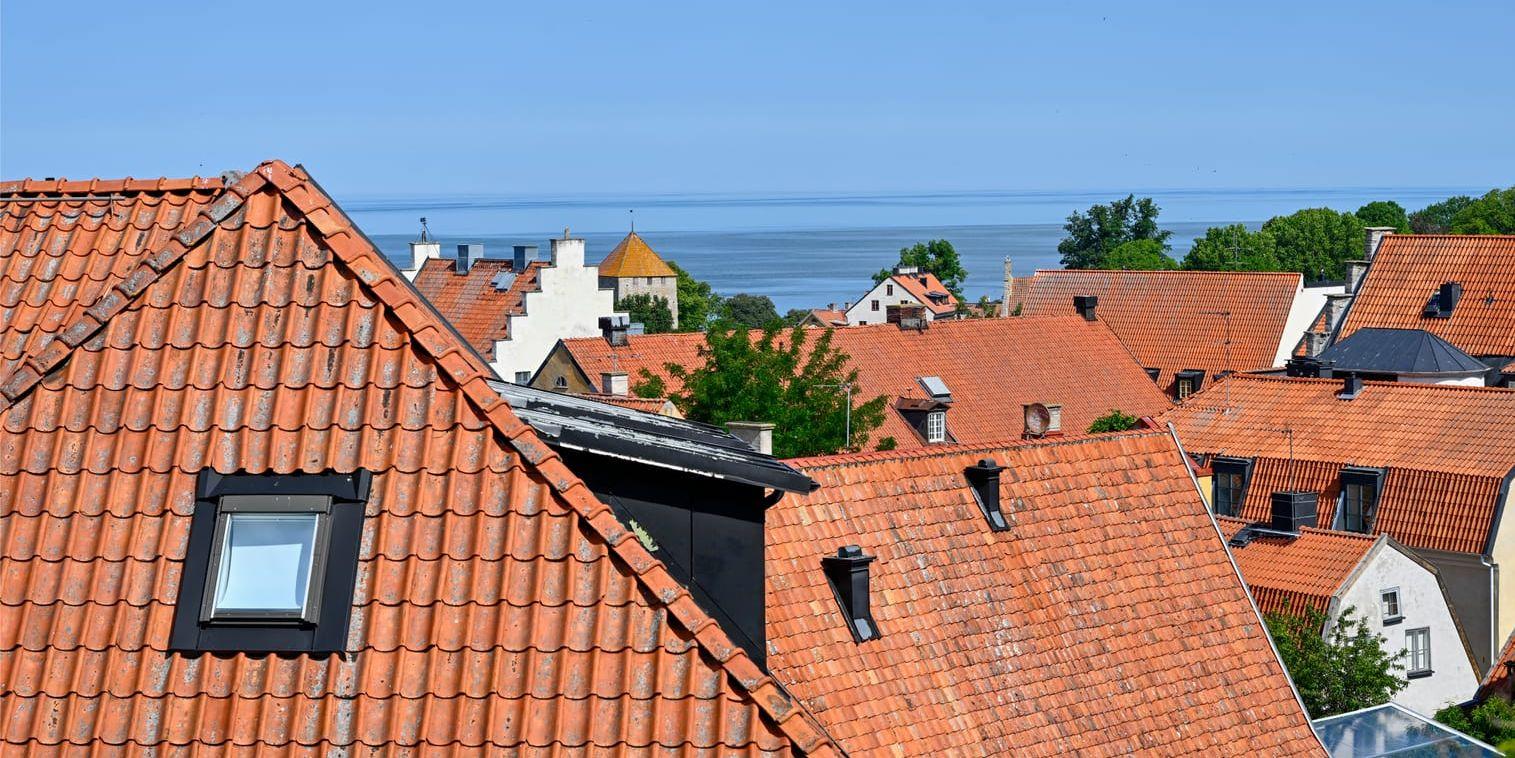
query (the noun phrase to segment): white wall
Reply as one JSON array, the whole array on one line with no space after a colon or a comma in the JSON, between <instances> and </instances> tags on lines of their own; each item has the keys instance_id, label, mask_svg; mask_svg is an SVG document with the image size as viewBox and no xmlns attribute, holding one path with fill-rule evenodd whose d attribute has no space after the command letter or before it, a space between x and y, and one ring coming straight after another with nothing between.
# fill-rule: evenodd
<instances>
[{"instance_id":1,"label":"white wall","mask_svg":"<svg viewBox=\"0 0 1515 758\"><path fill-rule=\"evenodd\" d=\"M1436 574L1407 555L1386 540L1373 547L1366 563L1339 596L1338 610L1355 607L1358 617L1365 618L1370 629L1386 639L1384 648L1391 653L1406 649L1406 630L1430 627L1432 676L1410 680L1406 688L1393 698L1394 702L1428 716L1446 705L1465 701L1473 695L1479 681L1454 622ZM1380 591L1398 587L1403 620L1385 627L1380 607Z\"/></svg>"},{"instance_id":2,"label":"white wall","mask_svg":"<svg viewBox=\"0 0 1515 758\"><path fill-rule=\"evenodd\" d=\"M601 288L597 266L586 266L583 239L553 239L551 243L552 265L542 268L538 278L538 290L524 293L524 314L510 317L507 332L510 339L495 342L493 367L502 379L514 382L517 372L536 372L559 339L600 335L598 319L614 313L614 290Z\"/></svg>"},{"instance_id":3,"label":"white wall","mask_svg":"<svg viewBox=\"0 0 1515 758\"><path fill-rule=\"evenodd\" d=\"M924 304L891 278L886 280L873 288L865 296L846 311L847 323L851 325L878 324L887 323L887 307L892 304ZM927 320L933 320L934 316L928 307L924 313ZM874 300L878 301L878 310L874 311L871 306ZM888 294L891 286L894 294Z\"/></svg>"},{"instance_id":4,"label":"white wall","mask_svg":"<svg viewBox=\"0 0 1515 758\"><path fill-rule=\"evenodd\" d=\"M1316 319L1325 305L1329 294L1342 294L1345 290L1345 286L1305 288L1301 284L1297 291L1290 309L1274 361L1273 366L1284 366L1292 356L1295 348Z\"/></svg>"}]
</instances>

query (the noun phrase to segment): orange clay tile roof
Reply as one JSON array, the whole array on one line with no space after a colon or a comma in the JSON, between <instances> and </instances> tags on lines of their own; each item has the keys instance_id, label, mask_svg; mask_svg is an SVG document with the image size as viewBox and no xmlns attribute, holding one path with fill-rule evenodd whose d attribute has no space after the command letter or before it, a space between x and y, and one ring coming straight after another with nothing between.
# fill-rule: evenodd
<instances>
[{"instance_id":1,"label":"orange clay tile roof","mask_svg":"<svg viewBox=\"0 0 1515 758\"><path fill-rule=\"evenodd\" d=\"M416 288L446 318L472 347L486 357L493 357L494 343L508 338L509 317L525 313L525 293L537 289L540 272L547 262L537 261L528 264L524 275L517 275L506 290L497 289L493 282L500 273L511 271L513 261L487 258L475 261L465 275L457 275L455 259L428 259L417 273L414 282Z\"/></svg>"},{"instance_id":2,"label":"orange clay tile roof","mask_svg":"<svg viewBox=\"0 0 1515 758\"><path fill-rule=\"evenodd\" d=\"M792 461L822 486L813 494L784 497L767 516L769 666L790 692L807 705L850 756L1003 755L1025 756L1188 755L1324 755L1170 435L1150 432L1027 444L957 445L928 451L873 453ZM871 557L871 610L882 636L855 644L821 569L821 559L845 545L858 545ZM988 457L1002 465L1001 499L1010 530L991 532L964 475L964 468Z\"/></svg>"},{"instance_id":3,"label":"orange clay tile roof","mask_svg":"<svg viewBox=\"0 0 1515 758\"><path fill-rule=\"evenodd\" d=\"M1331 600L1381 537L1339 531L1305 528L1294 538L1256 533L1247 545L1230 549L1260 609L1266 613L1290 610L1298 614L1309 607L1326 613ZM1224 536L1228 540L1250 522L1239 519L1218 516L1217 521Z\"/></svg>"},{"instance_id":4,"label":"orange clay tile roof","mask_svg":"<svg viewBox=\"0 0 1515 758\"><path fill-rule=\"evenodd\" d=\"M1268 519L1271 492L1294 489L1319 492L1319 524L1332 524L1343 466L1383 467L1387 470L1373 529L1410 547L1482 554L1492 531L1501 482L1515 465L1515 390L1369 381L1354 400L1338 400L1342 381L1238 375L1209 387L1160 419L1174 423L1186 449L1192 453L1256 458L1241 517L1256 521Z\"/></svg>"},{"instance_id":5,"label":"orange clay tile roof","mask_svg":"<svg viewBox=\"0 0 1515 758\"><path fill-rule=\"evenodd\" d=\"M818 324L824 326L843 326L847 325L847 321L846 312L842 310L828 309L812 309L809 316Z\"/></svg>"},{"instance_id":6,"label":"orange clay tile roof","mask_svg":"<svg viewBox=\"0 0 1515 758\"><path fill-rule=\"evenodd\" d=\"M1422 329L1437 335L1472 355L1515 356L1515 235L1385 235L1340 329L1340 339L1363 327ZM1421 315L1426 304L1443 283L1453 281L1462 285L1462 295L1450 318L1429 318Z\"/></svg>"},{"instance_id":7,"label":"orange clay tile roof","mask_svg":"<svg viewBox=\"0 0 1515 758\"><path fill-rule=\"evenodd\" d=\"M598 270L601 277L676 277L674 270L635 232L631 232L613 249L599 265Z\"/></svg>"},{"instance_id":8,"label":"orange clay tile roof","mask_svg":"<svg viewBox=\"0 0 1515 758\"><path fill-rule=\"evenodd\" d=\"M9 304L0 331L13 352L0 381L0 752L345 754L677 751L745 755L836 755L828 738L695 603L691 596L487 384L493 374L300 168L270 161L222 190L217 182L0 182L0 270ZM167 651L198 472L353 471L362 467L373 475L346 653L333 656L184 655Z\"/></svg>"},{"instance_id":9,"label":"orange clay tile roof","mask_svg":"<svg viewBox=\"0 0 1515 758\"><path fill-rule=\"evenodd\" d=\"M1240 371L1272 367L1302 278L1296 273L1250 273L1182 271L1039 270L1035 273L1023 304L1022 315L1074 315L1073 298L1078 295L1097 295L1096 318L1106 322L1144 367L1160 369L1159 386L1169 388L1176 370L1203 369L1207 379L1228 369ZM1227 356L1225 312L1230 312L1230 350Z\"/></svg>"},{"instance_id":10,"label":"orange clay tile roof","mask_svg":"<svg viewBox=\"0 0 1515 758\"><path fill-rule=\"evenodd\" d=\"M858 395L864 399L877 396L925 398L919 377L939 376L952 392L953 404L947 415L948 431L960 442L980 442L1018 437L1024 428L1022 403L1061 403L1063 430L1081 433L1096 418L1115 408L1138 417L1155 415L1172 406L1104 325L1075 318L1060 317L1039 319L977 319L936 321L925 331L903 330L891 323L832 329L834 346L851 356L850 365L858 370ZM626 371L636 383L643 368L666 378L665 363L699 367L703 334L629 335L627 345L612 349L602 337L566 339L562 343L587 378L609 371ZM901 415L890 410L870 441L892 435L903 450L926 444ZM675 394L681 387L670 379L668 391ZM809 331L811 341L824 332L818 329Z\"/></svg>"},{"instance_id":11,"label":"orange clay tile roof","mask_svg":"<svg viewBox=\"0 0 1515 758\"><path fill-rule=\"evenodd\" d=\"M1483 702L1491 696L1498 695L1509 699L1515 696L1515 671L1510 670L1515 666L1515 631L1505 642L1499 657L1485 675L1473 700Z\"/></svg>"},{"instance_id":12,"label":"orange clay tile roof","mask_svg":"<svg viewBox=\"0 0 1515 758\"><path fill-rule=\"evenodd\" d=\"M959 301L943 284L935 274L928 272L920 272L915 274L894 274L889 278L901 287L937 316L954 313ZM946 295L946 299L940 303L934 301L928 294Z\"/></svg>"},{"instance_id":13,"label":"orange clay tile roof","mask_svg":"<svg viewBox=\"0 0 1515 758\"><path fill-rule=\"evenodd\" d=\"M576 396L633 410L657 414L663 414L671 404L667 398L645 398L634 396L597 393L577 393Z\"/></svg>"}]
</instances>

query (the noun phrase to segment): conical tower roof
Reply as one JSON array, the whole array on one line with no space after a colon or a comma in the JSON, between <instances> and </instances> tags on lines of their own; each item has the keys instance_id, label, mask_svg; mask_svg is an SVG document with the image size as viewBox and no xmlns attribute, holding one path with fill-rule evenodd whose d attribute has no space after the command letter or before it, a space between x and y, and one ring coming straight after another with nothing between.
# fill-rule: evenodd
<instances>
[{"instance_id":1,"label":"conical tower roof","mask_svg":"<svg viewBox=\"0 0 1515 758\"><path fill-rule=\"evenodd\" d=\"M633 231L628 234L606 257L599 265L599 275L609 277L672 277L677 276L672 268L641 238Z\"/></svg>"}]
</instances>

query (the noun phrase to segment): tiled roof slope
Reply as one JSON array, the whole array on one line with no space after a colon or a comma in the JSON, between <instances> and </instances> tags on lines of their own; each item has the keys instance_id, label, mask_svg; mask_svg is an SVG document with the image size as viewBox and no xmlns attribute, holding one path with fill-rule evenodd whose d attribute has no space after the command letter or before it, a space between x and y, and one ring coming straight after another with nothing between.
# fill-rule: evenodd
<instances>
[{"instance_id":1,"label":"tiled roof slope","mask_svg":"<svg viewBox=\"0 0 1515 758\"><path fill-rule=\"evenodd\" d=\"M1485 675L1476 694L1474 699L1481 702L1491 696L1498 695L1508 699L1515 696L1515 665L1515 631L1505 642L1499 657Z\"/></svg>"},{"instance_id":2,"label":"tiled roof slope","mask_svg":"<svg viewBox=\"0 0 1515 758\"><path fill-rule=\"evenodd\" d=\"M1441 337L1471 355L1515 355L1515 235L1400 235L1385 235L1342 325L1337 339L1343 338L1364 327L1422 329ZM1444 282L1461 283L1463 293L1449 319L1423 317L1424 306Z\"/></svg>"},{"instance_id":3,"label":"tiled roof slope","mask_svg":"<svg viewBox=\"0 0 1515 758\"><path fill-rule=\"evenodd\" d=\"M1297 613L1309 607L1326 612L1330 601L1381 537L1304 527L1297 538L1255 533L1245 546L1231 548L1231 552L1260 609L1265 613L1291 610ZM1225 538L1229 540L1251 522L1219 516L1217 521Z\"/></svg>"},{"instance_id":4,"label":"tiled roof slope","mask_svg":"<svg viewBox=\"0 0 1515 758\"><path fill-rule=\"evenodd\" d=\"M1499 485L1515 464L1515 390L1369 381L1354 400L1337 399L1342 381L1239 375L1215 384L1162 417L1173 422L1189 452L1257 458L1240 517L1251 520L1268 519L1271 492L1294 489L1320 492L1319 524L1332 524L1342 466L1385 467L1387 472L1374 529L1408 546L1481 554L1494 523Z\"/></svg>"},{"instance_id":5,"label":"tiled roof slope","mask_svg":"<svg viewBox=\"0 0 1515 758\"><path fill-rule=\"evenodd\" d=\"M1168 387L1176 370L1203 369L1208 377L1228 369L1240 371L1272 367L1301 278L1298 273L1168 271L1040 270L1033 277L1022 308L1022 315L1072 315L1075 295L1097 295L1096 318L1105 321L1143 366L1160 369L1159 386ZM1230 351L1226 350L1226 312L1230 313Z\"/></svg>"},{"instance_id":6,"label":"tiled roof slope","mask_svg":"<svg viewBox=\"0 0 1515 758\"><path fill-rule=\"evenodd\" d=\"M813 309L809 312L811 317L817 323L824 326L843 326L847 325L846 311L842 310L830 309Z\"/></svg>"},{"instance_id":7,"label":"tiled roof slope","mask_svg":"<svg viewBox=\"0 0 1515 758\"><path fill-rule=\"evenodd\" d=\"M976 319L936 321L924 331L904 330L890 323L834 329L833 344L851 357L850 365L859 370L858 394L867 399L876 396L925 398L918 377L938 376L947 384L954 402L946 417L949 431L960 442L980 442L1017 437L1024 428L1022 403L1062 403L1062 427L1068 432L1082 432L1096 418L1115 408L1138 417L1156 414L1172 406L1105 326L1078 318L1056 317L1036 319ZM626 371L636 383L642 368L666 378L665 363L701 366L702 334L630 335L626 346L613 348L601 337L567 339L562 342L588 378L609 371ZM873 442L891 435L903 449L925 444L898 413L888 412L884 425L869 438ZM669 393L682 388L670 379ZM822 332L813 330L811 340Z\"/></svg>"},{"instance_id":8,"label":"tiled roof slope","mask_svg":"<svg viewBox=\"0 0 1515 758\"><path fill-rule=\"evenodd\" d=\"M271 754L665 750L714 755L834 754L827 738L695 604L692 598L510 409L488 383L493 375L303 171L274 161L260 166L163 234L146 230L112 249L79 232L84 219L131 218L193 190L82 182L0 183L2 226L31 230L0 249L5 270L29 264L28 291L48 292L79 255L132 257L112 288L54 287L53 299L26 307L70 314L0 378L0 739L8 752L224 752ZM352 471L361 467L373 472L346 653L335 656L184 655L167 651L198 472ZM31 324L36 314L24 312L1 325ZM34 248L46 259L18 264Z\"/></svg>"},{"instance_id":9,"label":"tiled roof slope","mask_svg":"<svg viewBox=\"0 0 1515 758\"><path fill-rule=\"evenodd\" d=\"M598 270L601 277L675 277L676 273L642 238L633 231L628 234L606 257L599 265Z\"/></svg>"},{"instance_id":10,"label":"tiled roof slope","mask_svg":"<svg viewBox=\"0 0 1515 758\"><path fill-rule=\"evenodd\" d=\"M792 461L822 486L808 496L786 497L767 514L769 667L852 756L937 755L1324 755L1170 435L1150 432L1054 442L949 447L934 451L875 453ZM857 545L877 560L870 565L872 613L882 636L855 644L821 569L821 559L844 545ZM964 477L964 468L988 456L1003 466L1000 499L1011 528L991 532Z\"/></svg>"},{"instance_id":11,"label":"tiled roof slope","mask_svg":"<svg viewBox=\"0 0 1515 758\"><path fill-rule=\"evenodd\" d=\"M955 312L959 301L946 287L935 274L928 272L921 272L914 274L893 274L891 279L937 316L946 315ZM948 296L942 303L935 302L927 295L933 292Z\"/></svg>"},{"instance_id":12,"label":"tiled roof slope","mask_svg":"<svg viewBox=\"0 0 1515 758\"><path fill-rule=\"evenodd\" d=\"M513 261L483 258L473 262L465 275L457 275L455 259L438 258L427 260L414 279L415 288L432 303L436 310L451 322L462 337L476 350L486 357L493 357L494 342L509 338L508 325L510 316L524 314L524 293L537 289L539 274L547 262L537 261L528 264L523 275L517 275L507 289L501 290L494 287L494 280L500 273L512 271Z\"/></svg>"}]
</instances>

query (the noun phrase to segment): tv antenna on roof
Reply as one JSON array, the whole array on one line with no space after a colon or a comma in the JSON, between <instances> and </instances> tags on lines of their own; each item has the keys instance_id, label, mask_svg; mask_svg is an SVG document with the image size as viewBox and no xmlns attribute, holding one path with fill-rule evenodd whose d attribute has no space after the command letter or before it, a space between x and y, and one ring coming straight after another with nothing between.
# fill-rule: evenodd
<instances>
[{"instance_id":1,"label":"tv antenna on roof","mask_svg":"<svg viewBox=\"0 0 1515 758\"><path fill-rule=\"evenodd\" d=\"M426 217L420 217L419 220L422 226L422 230L419 241L424 242L430 241L429 234L428 221Z\"/></svg>"}]
</instances>

